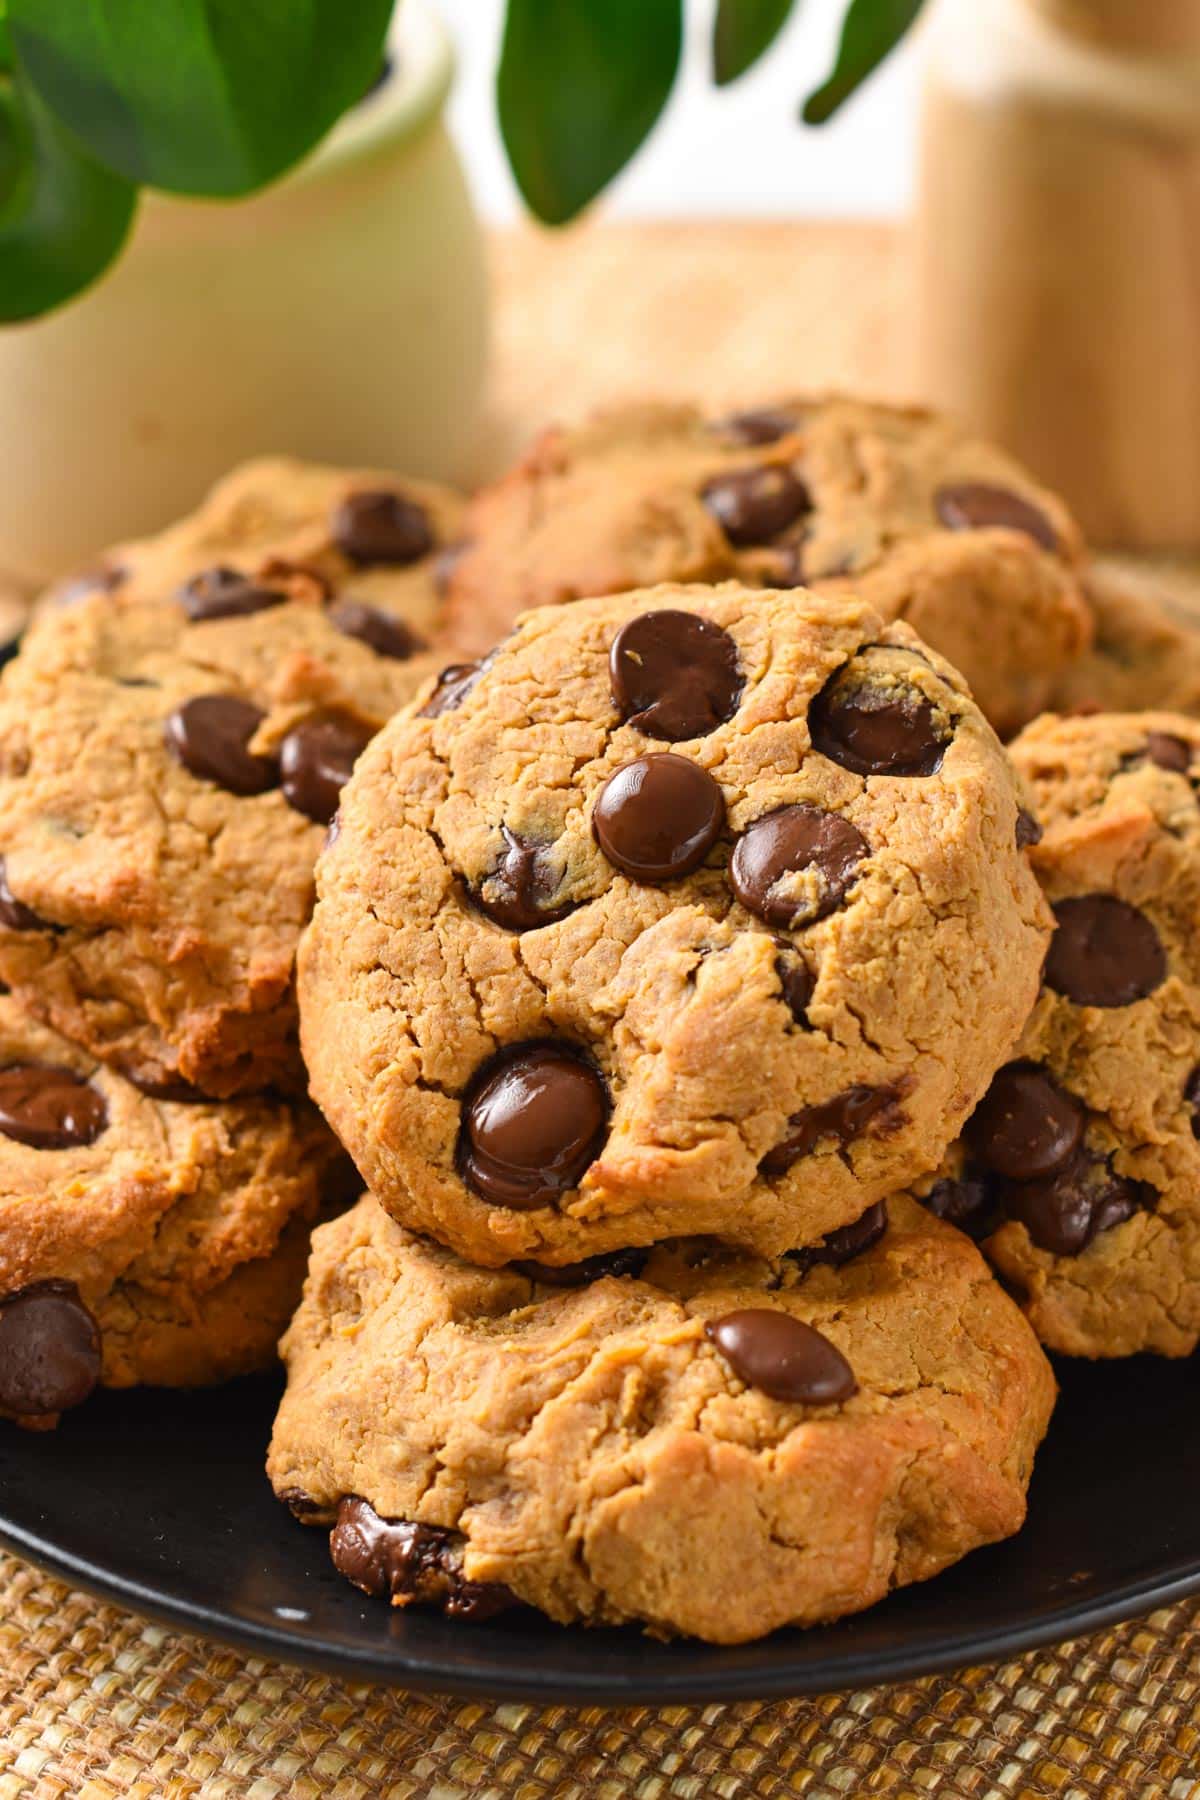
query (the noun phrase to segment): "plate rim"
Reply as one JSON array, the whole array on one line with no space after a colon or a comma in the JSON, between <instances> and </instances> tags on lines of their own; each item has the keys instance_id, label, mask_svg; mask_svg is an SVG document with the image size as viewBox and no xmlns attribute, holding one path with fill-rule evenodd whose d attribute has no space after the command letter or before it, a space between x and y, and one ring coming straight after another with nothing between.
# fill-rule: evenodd
<instances>
[{"instance_id":1,"label":"plate rim","mask_svg":"<svg viewBox=\"0 0 1200 1800\"><path fill-rule=\"evenodd\" d=\"M370 1653L296 1636L284 1624L259 1623L183 1598L132 1577L113 1574L0 1515L0 1546L84 1593L156 1623L219 1646L340 1679L422 1693L468 1699L582 1707L665 1706L808 1698L892 1685L975 1666L995 1666L1014 1657L1137 1618L1200 1593L1200 1555L1182 1558L1166 1573L1132 1579L1089 1599L1063 1603L1037 1620L972 1629L969 1624L920 1650L903 1642L871 1651L833 1651L826 1662L791 1662L782 1646L777 1668L757 1663L746 1670L704 1670L704 1652L747 1646L712 1646L681 1640L685 1655L677 1675L633 1672L624 1680L607 1673L536 1676L452 1665L434 1652L421 1658L392 1644Z\"/></svg>"}]
</instances>

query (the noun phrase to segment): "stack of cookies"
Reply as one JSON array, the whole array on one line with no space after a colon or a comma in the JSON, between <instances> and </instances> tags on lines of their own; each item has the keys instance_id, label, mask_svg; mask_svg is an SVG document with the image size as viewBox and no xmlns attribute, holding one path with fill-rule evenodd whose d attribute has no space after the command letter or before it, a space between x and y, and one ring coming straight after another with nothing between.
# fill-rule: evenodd
<instances>
[{"instance_id":1,"label":"stack of cookies","mask_svg":"<svg viewBox=\"0 0 1200 1800\"><path fill-rule=\"evenodd\" d=\"M124 546L94 571L47 598L0 690L0 1029L0 1416L44 1428L100 1385L198 1385L270 1365L301 1288L312 1221L356 1191L346 1156L305 1097L293 977L296 943L311 906L313 866L343 782L365 741L440 663L425 643L437 624L436 550L458 531L458 499L414 484L284 463L258 463L223 484L197 516L152 542Z\"/></svg>"},{"instance_id":2,"label":"stack of cookies","mask_svg":"<svg viewBox=\"0 0 1200 1800\"><path fill-rule=\"evenodd\" d=\"M0 1412L43 1424L102 1381L211 1381L259 1364L292 1310L311 1222L309 1277L281 1344L289 1378L267 1461L271 1483L299 1520L329 1529L335 1566L364 1590L477 1619L531 1604L560 1622L625 1623L727 1643L843 1615L1018 1529L1055 1385L1043 1347L1074 1354L1187 1353L1200 1333L1200 964L1190 933L1200 898L1200 725L1173 711L1036 715L1092 682L1143 708L1183 699L1155 690L1166 664L1104 643L1081 537L1063 505L999 452L922 413L835 401L790 403L713 422L686 408L637 408L546 439L468 508L421 484L268 463L239 473L175 532L115 554L80 592L51 596L0 689L0 954L12 1063L0 1067ZM343 1150L369 1191L346 1207Z\"/></svg>"}]
</instances>

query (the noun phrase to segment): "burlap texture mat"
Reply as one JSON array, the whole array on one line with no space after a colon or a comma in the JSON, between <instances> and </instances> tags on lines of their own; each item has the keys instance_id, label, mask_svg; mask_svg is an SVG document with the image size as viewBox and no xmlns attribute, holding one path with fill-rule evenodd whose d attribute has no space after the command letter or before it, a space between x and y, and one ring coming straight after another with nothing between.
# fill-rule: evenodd
<instances>
[{"instance_id":1,"label":"burlap texture mat","mask_svg":"<svg viewBox=\"0 0 1200 1800\"><path fill-rule=\"evenodd\" d=\"M275 1665L176 1634L89 1599L0 1552L0 1800L191 1800L283 1800L466 1800L574 1800L697 1800L801 1794L812 1800L858 1800L858 1796L1051 1797L1055 1800L1200 1800L1200 1602L1185 1603L1105 1633L991 1668L815 1700L612 1712L457 1702L364 1687ZM562 239L507 233L494 243L497 319L493 422L480 473L495 465L550 417L640 391L743 399L831 386L905 395L903 265L893 233L879 227L701 225L594 228ZM1200 571L1171 565L1156 569L1183 610L1200 614Z\"/></svg>"},{"instance_id":2,"label":"burlap texture mat","mask_svg":"<svg viewBox=\"0 0 1200 1800\"><path fill-rule=\"evenodd\" d=\"M1200 1604L1188 1603L1098 1636L1005 1664L893 1688L790 1702L611 1712L439 1700L345 1683L206 1646L90 1600L0 1555L0 1800L192 1800L330 1800L576 1800L696 1800L797 1795L812 1800L858 1800L859 1796L938 1796L940 1800L977 1800L983 1796L1189 1800L1200 1794Z\"/></svg>"}]
</instances>

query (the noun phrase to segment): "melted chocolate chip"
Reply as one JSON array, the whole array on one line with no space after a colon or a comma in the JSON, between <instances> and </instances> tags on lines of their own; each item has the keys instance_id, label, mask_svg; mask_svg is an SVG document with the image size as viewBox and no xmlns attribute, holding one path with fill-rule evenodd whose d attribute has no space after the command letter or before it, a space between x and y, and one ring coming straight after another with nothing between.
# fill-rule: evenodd
<instances>
[{"instance_id":1,"label":"melted chocolate chip","mask_svg":"<svg viewBox=\"0 0 1200 1800\"><path fill-rule=\"evenodd\" d=\"M295 1517L302 1520L318 1514L324 1510L322 1504L304 1490L297 1487L290 1487L278 1491L276 1497L287 1506Z\"/></svg>"},{"instance_id":2,"label":"melted chocolate chip","mask_svg":"<svg viewBox=\"0 0 1200 1800\"><path fill-rule=\"evenodd\" d=\"M503 1585L468 1581L462 1570L462 1538L449 1530L424 1524L382 1518L366 1501L353 1496L342 1499L330 1540L331 1559L337 1571L368 1596L388 1595L394 1602L439 1605L448 1617L480 1621L516 1604L515 1596Z\"/></svg>"},{"instance_id":3,"label":"melted chocolate chip","mask_svg":"<svg viewBox=\"0 0 1200 1800\"><path fill-rule=\"evenodd\" d=\"M1036 1180L1053 1174L1069 1164L1082 1139L1085 1117L1083 1105L1035 1064L1015 1061L1000 1069L968 1124L965 1135L973 1153L988 1169L1013 1181Z\"/></svg>"},{"instance_id":4,"label":"melted chocolate chip","mask_svg":"<svg viewBox=\"0 0 1200 1800\"><path fill-rule=\"evenodd\" d=\"M561 884L561 873L552 866L546 846L523 839L502 825L503 852L472 898L479 909L495 922L512 931L525 931L558 922L572 910L570 903L554 906L554 898Z\"/></svg>"},{"instance_id":5,"label":"melted chocolate chip","mask_svg":"<svg viewBox=\"0 0 1200 1800\"><path fill-rule=\"evenodd\" d=\"M400 661L408 660L425 647L423 641L401 620L374 606L353 598L345 598L330 606L327 617L341 634L359 640L381 656Z\"/></svg>"},{"instance_id":6,"label":"melted chocolate chip","mask_svg":"<svg viewBox=\"0 0 1200 1800\"><path fill-rule=\"evenodd\" d=\"M999 527L1021 532L1051 552L1058 551L1058 541L1055 529L1042 512L1022 496L997 486L976 482L942 486L934 497L934 508L940 522L950 530L959 531Z\"/></svg>"},{"instance_id":7,"label":"melted chocolate chip","mask_svg":"<svg viewBox=\"0 0 1200 1800\"><path fill-rule=\"evenodd\" d=\"M841 816L805 804L786 806L751 823L737 841L729 870L736 895L746 909L775 927L793 928L812 923L837 908L856 880L860 862L870 854L870 846L855 826Z\"/></svg>"},{"instance_id":8,"label":"melted chocolate chip","mask_svg":"<svg viewBox=\"0 0 1200 1800\"><path fill-rule=\"evenodd\" d=\"M651 736L673 742L707 735L736 712L742 685L736 648L730 635L709 620L683 610L665 609L638 614L619 631L611 644L609 664L612 693L621 718Z\"/></svg>"},{"instance_id":9,"label":"melted chocolate chip","mask_svg":"<svg viewBox=\"0 0 1200 1800\"><path fill-rule=\"evenodd\" d=\"M839 1403L850 1398L858 1389L851 1367L838 1349L816 1329L784 1312L761 1308L742 1309L706 1323L705 1332L742 1382L781 1402L813 1405Z\"/></svg>"},{"instance_id":10,"label":"melted chocolate chip","mask_svg":"<svg viewBox=\"0 0 1200 1800\"><path fill-rule=\"evenodd\" d=\"M688 759L668 753L653 753L621 766L607 779L596 800L592 818L593 835L610 863L636 882L655 884L678 879L700 866L720 834L726 817L722 790L708 772Z\"/></svg>"},{"instance_id":11,"label":"melted chocolate chip","mask_svg":"<svg viewBox=\"0 0 1200 1800\"><path fill-rule=\"evenodd\" d=\"M465 1183L486 1202L519 1210L554 1204L562 1194L575 1187L601 1147L607 1129L608 1093L601 1075L580 1051L560 1042L536 1041L505 1048L483 1065L464 1096L457 1162Z\"/></svg>"},{"instance_id":12,"label":"melted chocolate chip","mask_svg":"<svg viewBox=\"0 0 1200 1800\"><path fill-rule=\"evenodd\" d=\"M713 477L702 487L701 497L708 510L721 526L731 543L738 547L749 547L768 543L811 510L811 499L807 488L786 464L772 465L767 464L729 472Z\"/></svg>"},{"instance_id":13,"label":"melted chocolate chip","mask_svg":"<svg viewBox=\"0 0 1200 1800\"><path fill-rule=\"evenodd\" d=\"M581 1261L556 1266L546 1265L533 1261L520 1261L511 1265L515 1270L534 1282L560 1288L577 1288L605 1278L638 1277L642 1273L650 1254L649 1248L627 1248L591 1256Z\"/></svg>"},{"instance_id":14,"label":"melted chocolate chip","mask_svg":"<svg viewBox=\"0 0 1200 1800\"><path fill-rule=\"evenodd\" d=\"M197 574L180 590L179 599L189 619L195 622L251 615L282 604L290 597L285 591L260 585L239 570L219 565Z\"/></svg>"},{"instance_id":15,"label":"melted chocolate chip","mask_svg":"<svg viewBox=\"0 0 1200 1800\"><path fill-rule=\"evenodd\" d=\"M242 797L264 793L278 785L279 773L275 759L250 753L248 746L266 715L259 708L235 696L215 694L195 697L177 708L167 719L163 733L169 750L190 773Z\"/></svg>"},{"instance_id":16,"label":"melted chocolate chip","mask_svg":"<svg viewBox=\"0 0 1200 1800\"><path fill-rule=\"evenodd\" d=\"M331 534L336 545L349 559L361 565L372 564L406 565L428 554L434 547L434 536L426 509L405 496L386 490L357 492L346 497L334 511L331 522Z\"/></svg>"},{"instance_id":17,"label":"melted chocolate chip","mask_svg":"<svg viewBox=\"0 0 1200 1800\"><path fill-rule=\"evenodd\" d=\"M0 926L18 932L56 929L15 896L9 884L5 859L0 856Z\"/></svg>"},{"instance_id":18,"label":"melted chocolate chip","mask_svg":"<svg viewBox=\"0 0 1200 1800\"><path fill-rule=\"evenodd\" d=\"M875 1125L877 1135L896 1130L903 1121L899 1106L904 1090L898 1083L875 1087L857 1083L827 1101L805 1108L788 1118L788 1135L762 1158L758 1170L764 1178L773 1179L785 1174L798 1159L811 1153L822 1139L833 1137L844 1148L871 1125Z\"/></svg>"},{"instance_id":19,"label":"melted chocolate chip","mask_svg":"<svg viewBox=\"0 0 1200 1800\"><path fill-rule=\"evenodd\" d=\"M766 445L777 441L798 429L798 421L794 413L782 408L765 407L737 412L714 422L711 428L717 434L740 445L751 447Z\"/></svg>"},{"instance_id":20,"label":"melted chocolate chip","mask_svg":"<svg viewBox=\"0 0 1200 1800\"><path fill-rule=\"evenodd\" d=\"M1146 737L1145 752L1146 759L1165 771L1186 773L1191 765L1192 747L1187 741L1175 735L1161 732L1150 732Z\"/></svg>"},{"instance_id":21,"label":"melted chocolate chip","mask_svg":"<svg viewBox=\"0 0 1200 1800\"><path fill-rule=\"evenodd\" d=\"M960 1229L977 1241L990 1234L997 1221L997 1205L987 1182L980 1177L967 1173L960 1179L942 1179L936 1182L921 1202L931 1213Z\"/></svg>"},{"instance_id":22,"label":"melted chocolate chip","mask_svg":"<svg viewBox=\"0 0 1200 1800\"><path fill-rule=\"evenodd\" d=\"M780 953L775 960L775 971L780 983L783 997L797 1023L808 1027L807 1008L816 984L816 977L785 939L778 939L776 945Z\"/></svg>"},{"instance_id":23,"label":"melted chocolate chip","mask_svg":"<svg viewBox=\"0 0 1200 1800\"><path fill-rule=\"evenodd\" d=\"M419 716L432 718L457 709L467 697L484 671L480 663L451 664L440 672L433 693L420 711Z\"/></svg>"},{"instance_id":24,"label":"melted chocolate chip","mask_svg":"<svg viewBox=\"0 0 1200 1800\"><path fill-rule=\"evenodd\" d=\"M1057 925L1043 970L1046 984L1078 1005L1117 1007L1130 1004L1153 992L1167 976L1167 961L1157 931L1143 912L1111 895L1100 893L1058 902L1053 908Z\"/></svg>"},{"instance_id":25,"label":"melted chocolate chip","mask_svg":"<svg viewBox=\"0 0 1200 1800\"><path fill-rule=\"evenodd\" d=\"M841 1267L870 1248L884 1236L888 1225L887 1203L881 1201L868 1208L858 1219L829 1233L816 1244L786 1252L787 1259L796 1264L803 1274L818 1265Z\"/></svg>"},{"instance_id":26,"label":"melted chocolate chip","mask_svg":"<svg viewBox=\"0 0 1200 1800\"><path fill-rule=\"evenodd\" d=\"M100 1338L96 1322L71 1282L53 1280L31 1285L0 1300L0 1411L20 1418L55 1415L83 1403L95 1389L101 1372Z\"/></svg>"},{"instance_id":27,"label":"melted chocolate chip","mask_svg":"<svg viewBox=\"0 0 1200 1800\"><path fill-rule=\"evenodd\" d=\"M1008 1215L1024 1224L1034 1245L1056 1256L1075 1256L1085 1249L1100 1233L1123 1222L1145 1207L1149 1190L1114 1174L1105 1161L1080 1151L1058 1172L1042 1180L1006 1182L1002 1193Z\"/></svg>"},{"instance_id":28,"label":"melted chocolate chip","mask_svg":"<svg viewBox=\"0 0 1200 1800\"><path fill-rule=\"evenodd\" d=\"M26 1145L41 1149L56 1150L90 1145L108 1124L107 1105L102 1095L71 1069L49 1064L22 1063L0 1069L0 1133Z\"/></svg>"},{"instance_id":29,"label":"melted chocolate chip","mask_svg":"<svg viewBox=\"0 0 1200 1800\"><path fill-rule=\"evenodd\" d=\"M940 768L950 736L938 722L931 702L915 689L897 691L894 685L872 686L869 674L852 666L835 674L810 706L809 727L813 748L841 766L861 775L930 776Z\"/></svg>"},{"instance_id":30,"label":"melted chocolate chip","mask_svg":"<svg viewBox=\"0 0 1200 1800\"><path fill-rule=\"evenodd\" d=\"M373 734L370 728L349 714L336 712L313 716L297 725L282 741L279 754L280 785L285 799L295 810L318 823L329 824L336 813L341 790L351 773L357 759Z\"/></svg>"},{"instance_id":31,"label":"melted chocolate chip","mask_svg":"<svg viewBox=\"0 0 1200 1800\"><path fill-rule=\"evenodd\" d=\"M1015 832L1016 847L1020 850L1032 847L1041 842L1043 835L1043 830L1036 818L1023 807L1018 810Z\"/></svg>"}]
</instances>

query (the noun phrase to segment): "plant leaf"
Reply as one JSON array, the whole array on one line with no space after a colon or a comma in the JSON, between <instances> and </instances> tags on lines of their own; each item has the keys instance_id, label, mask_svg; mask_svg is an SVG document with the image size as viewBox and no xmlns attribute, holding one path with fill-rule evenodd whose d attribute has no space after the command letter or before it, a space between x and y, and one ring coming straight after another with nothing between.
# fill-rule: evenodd
<instances>
[{"instance_id":1,"label":"plant leaf","mask_svg":"<svg viewBox=\"0 0 1200 1800\"><path fill-rule=\"evenodd\" d=\"M90 284L115 259L127 236L136 209L137 188L95 163L64 133L56 120L19 78L0 77L0 323L28 319L65 302Z\"/></svg>"},{"instance_id":2,"label":"plant leaf","mask_svg":"<svg viewBox=\"0 0 1200 1800\"><path fill-rule=\"evenodd\" d=\"M310 150L343 113L363 95L379 68L393 0L8 0L9 28L18 61L44 104L66 122L90 154L131 181L181 193L225 197L248 193L277 177Z\"/></svg>"},{"instance_id":3,"label":"plant leaf","mask_svg":"<svg viewBox=\"0 0 1200 1800\"><path fill-rule=\"evenodd\" d=\"M656 122L674 83L682 43L682 0L509 0L497 89L501 130L515 179L530 210L546 224L563 224L580 212L628 162Z\"/></svg>"},{"instance_id":4,"label":"plant leaf","mask_svg":"<svg viewBox=\"0 0 1200 1800\"><path fill-rule=\"evenodd\" d=\"M786 22L793 8L794 0L718 0L713 36L713 65L715 82L719 87L731 83L751 68L768 49Z\"/></svg>"},{"instance_id":5,"label":"plant leaf","mask_svg":"<svg viewBox=\"0 0 1200 1800\"><path fill-rule=\"evenodd\" d=\"M850 0L833 69L825 82L808 97L802 108L802 118L807 125L824 123L891 52L913 24L922 8L923 0Z\"/></svg>"}]
</instances>

